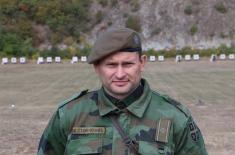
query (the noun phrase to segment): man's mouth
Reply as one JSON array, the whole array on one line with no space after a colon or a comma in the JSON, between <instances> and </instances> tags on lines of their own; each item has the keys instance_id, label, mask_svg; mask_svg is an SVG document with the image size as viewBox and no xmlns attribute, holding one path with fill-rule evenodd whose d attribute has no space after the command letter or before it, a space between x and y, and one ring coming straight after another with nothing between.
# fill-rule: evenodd
<instances>
[{"instance_id":1,"label":"man's mouth","mask_svg":"<svg viewBox=\"0 0 235 155\"><path fill-rule=\"evenodd\" d=\"M124 80L126 81L113 81L113 82L115 85L120 87L126 85L128 82L128 80Z\"/></svg>"}]
</instances>

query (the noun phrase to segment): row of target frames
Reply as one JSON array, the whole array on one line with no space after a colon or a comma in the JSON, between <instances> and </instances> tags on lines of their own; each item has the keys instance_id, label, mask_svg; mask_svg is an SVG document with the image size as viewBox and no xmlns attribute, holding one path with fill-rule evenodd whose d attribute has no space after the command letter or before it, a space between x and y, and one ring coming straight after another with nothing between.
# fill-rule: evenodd
<instances>
[{"instance_id":1,"label":"row of target frames","mask_svg":"<svg viewBox=\"0 0 235 155\"><path fill-rule=\"evenodd\" d=\"M6 64L15 64L20 63L18 64L23 64L27 63L26 57L21 57L17 59L16 57L9 58L5 57L3 58L2 59L1 64L5 65ZM55 63L62 63L61 57L58 56L53 59L52 57L45 57L47 58L42 57L38 57L36 63L39 64L49 63L49 64L54 62ZM190 60L196 61L200 60L200 58L199 54L196 54L192 55L183 55L185 56L180 55L176 55L175 60L177 62L184 61L182 60L188 61L192 61ZM235 54L231 54L227 55L225 54L221 54L218 56L214 54L212 54L210 58L211 63L212 62L218 60L235 60ZM74 55L70 61L72 64L80 62L87 62L87 57L85 56L81 56L80 59L76 56L75 57ZM161 61L159 62L165 61L165 57L162 55L158 55L160 56L149 56L148 59L150 62L159 61Z\"/></svg>"}]
</instances>

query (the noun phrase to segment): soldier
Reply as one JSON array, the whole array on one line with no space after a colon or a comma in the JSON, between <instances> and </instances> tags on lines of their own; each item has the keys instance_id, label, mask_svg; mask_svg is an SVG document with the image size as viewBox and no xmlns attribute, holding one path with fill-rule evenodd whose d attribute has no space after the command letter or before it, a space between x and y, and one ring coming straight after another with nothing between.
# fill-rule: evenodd
<instances>
[{"instance_id":1,"label":"soldier","mask_svg":"<svg viewBox=\"0 0 235 155\"><path fill-rule=\"evenodd\" d=\"M141 40L137 32L127 28L120 28L106 31L96 40L91 53L88 58L88 62L94 66L94 68L100 79L102 86L99 90L90 92L84 91L61 104L51 119L41 138L38 150L38 155L66 155L89 154L112 155L187 155L207 155L202 135L199 129L195 123L189 111L183 105L167 96L159 94L151 89L148 83L141 75L147 60L146 56L142 55Z\"/></svg>"}]
</instances>

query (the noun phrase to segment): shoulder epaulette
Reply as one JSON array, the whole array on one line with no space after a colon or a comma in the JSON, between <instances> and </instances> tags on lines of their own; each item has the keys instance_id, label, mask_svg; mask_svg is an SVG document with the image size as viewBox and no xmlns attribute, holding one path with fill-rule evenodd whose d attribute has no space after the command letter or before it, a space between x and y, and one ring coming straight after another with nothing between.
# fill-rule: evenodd
<instances>
[{"instance_id":1,"label":"shoulder epaulette","mask_svg":"<svg viewBox=\"0 0 235 155\"><path fill-rule=\"evenodd\" d=\"M191 117L189 116L191 115L188 109L179 102L172 98L166 95L161 95L163 98L165 100L169 103L174 106L178 109L183 113L185 113L183 114L187 117Z\"/></svg>"},{"instance_id":2,"label":"shoulder epaulette","mask_svg":"<svg viewBox=\"0 0 235 155\"><path fill-rule=\"evenodd\" d=\"M88 90L89 89L85 90L81 92L74 94L73 96L66 100L61 102L58 107L58 109L62 108L63 106L70 102L83 96L86 94L87 94Z\"/></svg>"}]
</instances>

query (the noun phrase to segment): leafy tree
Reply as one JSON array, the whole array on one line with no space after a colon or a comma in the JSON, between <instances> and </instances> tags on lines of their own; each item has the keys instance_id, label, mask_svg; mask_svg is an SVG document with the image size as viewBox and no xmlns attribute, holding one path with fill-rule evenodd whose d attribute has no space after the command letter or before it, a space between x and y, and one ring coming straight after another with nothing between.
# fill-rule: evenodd
<instances>
[{"instance_id":1,"label":"leafy tree","mask_svg":"<svg viewBox=\"0 0 235 155\"><path fill-rule=\"evenodd\" d=\"M20 37L14 33L6 33L3 37L3 53L4 51L7 55L12 56L18 56L20 55L21 43L22 41Z\"/></svg>"}]
</instances>

